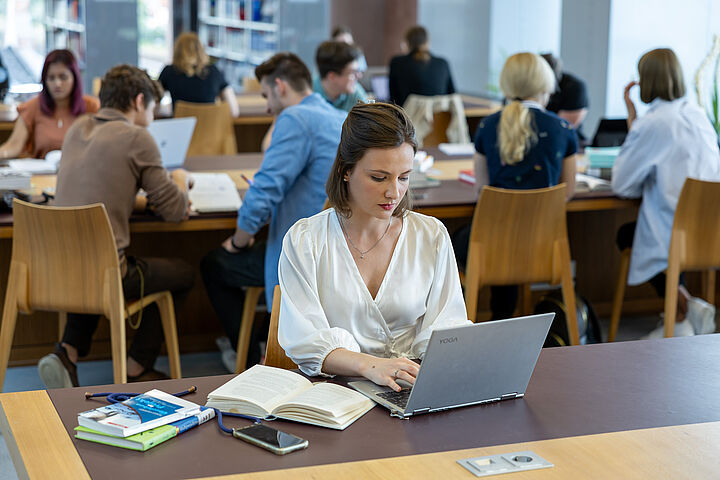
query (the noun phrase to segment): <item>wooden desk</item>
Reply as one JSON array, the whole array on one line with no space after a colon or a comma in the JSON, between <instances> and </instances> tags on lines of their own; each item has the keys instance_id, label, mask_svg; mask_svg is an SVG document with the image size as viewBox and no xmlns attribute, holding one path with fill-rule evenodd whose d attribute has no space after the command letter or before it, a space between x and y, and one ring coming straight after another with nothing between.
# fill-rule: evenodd
<instances>
[{"instance_id":1,"label":"wooden desk","mask_svg":"<svg viewBox=\"0 0 720 480\"><path fill-rule=\"evenodd\" d=\"M452 410L405 420L392 419L382 407L376 407L343 432L289 422L274 421L274 427L309 439L310 449L280 458L225 436L213 425L204 425L143 453L80 441L70 437L79 411L99 404L84 400L83 391L122 391L126 386L109 386L0 394L0 426L20 478L183 478L234 475L226 478L380 478L475 478L455 463L460 458L530 449L556 465L553 469L515 474L513 478L716 478L720 462L714 450L720 435L720 370L715 367L720 359L720 335L547 349L543 350L524 399ZM232 376L191 379L201 390L190 399L202 404L208 392ZM190 380L172 380L136 385L138 392L155 386L169 392L184 389ZM237 419L234 426L248 423Z\"/></svg>"}]
</instances>

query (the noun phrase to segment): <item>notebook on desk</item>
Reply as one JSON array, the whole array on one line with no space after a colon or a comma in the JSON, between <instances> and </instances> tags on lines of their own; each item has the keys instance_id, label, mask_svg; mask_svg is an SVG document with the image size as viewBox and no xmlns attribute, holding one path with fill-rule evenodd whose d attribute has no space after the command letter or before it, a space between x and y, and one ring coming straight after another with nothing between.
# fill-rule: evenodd
<instances>
[{"instance_id":1,"label":"notebook on desk","mask_svg":"<svg viewBox=\"0 0 720 480\"><path fill-rule=\"evenodd\" d=\"M161 153L162 163L165 168L169 170L182 167L184 163L186 155L194 130L196 122L196 117L184 117L180 118L163 119L154 121L147 127L148 131L153 137Z\"/></svg>"},{"instance_id":2,"label":"notebook on desk","mask_svg":"<svg viewBox=\"0 0 720 480\"><path fill-rule=\"evenodd\" d=\"M392 415L404 418L424 413L431 413L464 406L488 403L523 397L553 319L554 313L543 314L441 329L433 331L414 386L397 392L369 381L349 382L349 385L390 410Z\"/></svg>"}]
</instances>

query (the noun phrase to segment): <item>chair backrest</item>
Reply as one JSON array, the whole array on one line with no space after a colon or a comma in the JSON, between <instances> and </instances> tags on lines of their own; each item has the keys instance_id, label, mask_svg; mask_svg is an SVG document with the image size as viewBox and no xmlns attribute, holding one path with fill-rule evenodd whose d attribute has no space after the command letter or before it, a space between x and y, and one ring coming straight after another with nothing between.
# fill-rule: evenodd
<instances>
[{"instance_id":1,"label":"chair backrest","mask_svg":"<svg viewBox=\"0 0 720 480\"><path fill-rule=\"evenodd\" d=\"M230 155L238 153L233 123L229 105L223 102L214 104L196 103L177 101L174 108L174 117L195 117L197 120L194 132L186 156L211 155Z\"/></svg>"},{"instance_id":2,"label":"chair backrest","mask_svg":"<svg viewBox=\"0 0 720 480\"><path fill-rule=\"evenodd\" d=\"M260 93L261 89L260 83L255 76L247 76L242 78L242 83L243 93Z\"/></svg>"},{"instance_id":3,"label":"chair backrest","mask_svg":"<svg viewBox=\"0 0 720 480\"><path fill-rule=\"evenodd\" d=\"M433 112L433 123L431 132L426 135L423 140L423 148L438 146L439 144L448 142L447 130L451 120L451 116L450 112Z\"/></svg>"},{"instance_id":4,"label":"chair backrest","mask_svg":"<svg viewBox=\"0 0 720 480\"><path fill-rule=\"evenodd\" d=\"M11 262L24 265L27 270L27 288L21 291L18 306L22 311L43 310L82 313L110 314L106 309L107 297L113 294L109 289L116 287L121 288L119 263L115 241L110 222L104 206L100 204L75 207L53 207L33 205L16 199L13 203L13 237Z\"/></svg>"},{"instance_id":5,"label":"chair backrest","mask_svg":"<svg viewBox=\"0 0 720 480\"><path fill-rule=\"evenodd\" d=\"M675 213L672 231L670 253L677 249L681 270L695 270L720 266L720 214L718 210L720 206L720 183L687 178L685 182L679 198Z\"/></svg>"},{"instance_id":6,"label":"chair backrest","mask_svg":"<svg viewBox=\"0 0 720 480\"><path fill-rule=\"evenodd\" d=\"M291 359L287 357L283 349L278 342L278 325L280 306L281 293L279 284L274 288L270 325L268 335L265 358L265 365L286 369L297 369L298 367Z\"/></svg>"},{"instance_id":7,"label":"chair backrest","mask_svg":"<svg viewBox=\"0 0 720 480\"><path fill-rule=\"evenodd\" d=\"M483 284L506 285L545 281L559 284L561 277L561 249L567 242L565 184L553 187L534 190L509 190L484 186L474 212L468 252L467 269L478 268Z\"/></svg>"}]
</instances>

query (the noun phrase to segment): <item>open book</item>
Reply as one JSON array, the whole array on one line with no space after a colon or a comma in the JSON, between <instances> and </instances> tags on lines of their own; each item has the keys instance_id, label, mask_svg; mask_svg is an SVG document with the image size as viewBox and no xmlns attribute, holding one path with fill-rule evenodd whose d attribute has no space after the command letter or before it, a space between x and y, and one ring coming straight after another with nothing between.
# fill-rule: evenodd
<instances>
[{"instance_id":1,"label":"open book","mask_svg":"<svg viewBox=\"0 0 720 480\"><path fill-rule=\"evenodd\" d=\"M227 173L192 173L192 177L194 181L194 185L189 191L189 198L191 202L191 210L198 212L216 212L237 211L240 207L242 203L235 184Z\"/></svg>"},{"instance_id":2,"label":"open book","mask_svg":"<svg viewBox=\"0 0 720 480\"><path fill-rule=\"evenodd\" d=\"M260 365L255 365L210 393L206 406L217 408L222 411L250 415L263 418L271 416L329 428L343 430L368 411L375 405L370 399L355 391L339 385L324 382L314 384L301 375L287 370Z\"/></svg>"},{"instance_id":3,"label":"open book","mask_svg":"<svg viewBox=\"0 0 720 480\"><path fill-rule=\"evenodd\" d=\"M611 189L610 181L580 173L576 173L575 188L576 192L601 191L610 191Z\"/></svg>"}]
</instances>

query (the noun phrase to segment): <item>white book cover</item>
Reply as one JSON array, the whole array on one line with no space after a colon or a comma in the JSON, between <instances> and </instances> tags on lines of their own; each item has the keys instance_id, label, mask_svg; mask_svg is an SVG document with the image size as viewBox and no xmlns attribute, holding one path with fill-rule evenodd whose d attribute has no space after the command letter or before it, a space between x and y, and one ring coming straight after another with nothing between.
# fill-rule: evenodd
<instances>
[{"instance_id":1,"label":"white book cover","mask_svg":"<svg viewBox=\"0 0 720 480\"><path fill-rule=\"evenodd\" d=\"M242 204L237 188L230 176L225 173L191 173L194 183L189 192L189 198L191 202L191 210L198 212L216 212L237 211Z\"/></svg>"}]
</instances>

